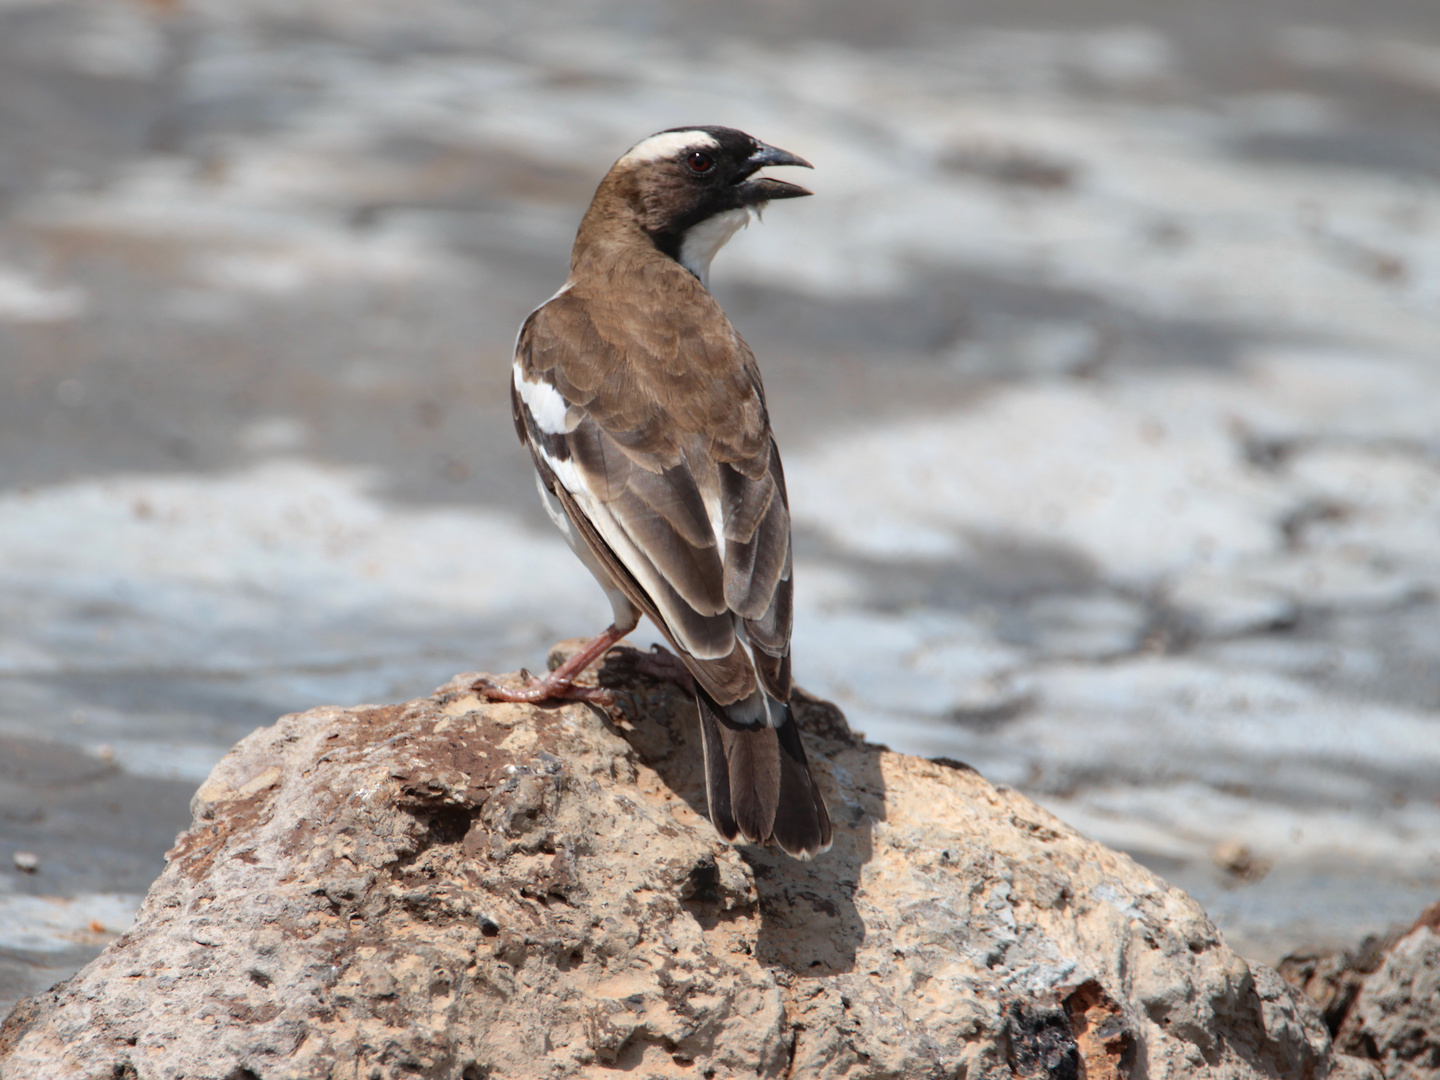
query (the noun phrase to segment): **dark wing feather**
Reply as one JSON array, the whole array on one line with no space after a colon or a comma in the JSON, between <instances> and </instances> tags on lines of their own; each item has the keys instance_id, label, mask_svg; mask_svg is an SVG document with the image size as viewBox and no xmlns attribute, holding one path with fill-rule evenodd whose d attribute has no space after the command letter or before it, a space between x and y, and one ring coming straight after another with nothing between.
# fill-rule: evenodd
<instances>
[{"instance_id":1,"label":"dark wing feather","mask_svg":"<svg viewBox=\"0 0 1440 1080\"><path fill-rule=\"evenodd\" d=\"M789 649L793 618L793 598L791 532L783 473L778 450L772 443L767 452L764 472L752 478L733 466L720 466L722 490L727 493L725 589L728 606L744 618L746 633L754 651L757 670L768 694L781 701L789 701L791 686ZM727 509L734 504L733 516Z\"/></svg>"},{"instance_id":2,"label":"dark wing feather","mask_svg":"<svg viewBox=\"0 0 1440 1080\"><path fill-rule=\"evenodd\" d=\"M612 548L653 596L661 610L684 625L692 621L672 600L672 594L702 618L726 612L720 557L699 490L684 463L655 471L634 460L587 414L567 437L571 460L579 485L571 492ZM722 644L721 655L729 651L724 642L713 642L714 630L687 642L699 655L708 656Z\"/></svg>"},{"instance_id":3,"label":"dark wing feather","mask_svg":"<svg viewBox=\"0 0 1440 1080\"><path fill-rule=\"evenodd\" d=\"M658 590L665 603L665 608L641 582L631 568L598 532L589 514L582 509L565 486L554 479L548 468L542 470L542 479L551 479L554 492L587 545L632 602L652 620L681 651L688 668L697 680L717 701L728 703L743 699L754 690L754 675L743 646L733 633L732 617L727 613L706 618L695 613L673 591L662 585ZM693 655L685 653L681 644L682 635L697 639L712 633L718 640L725 631L729 631L730 652L695 663ZM681 613L683 618L678 627L667 622L664 612L668 610ZM638 560L632 551L631 565Z\"/></svg>"}]
</instances>

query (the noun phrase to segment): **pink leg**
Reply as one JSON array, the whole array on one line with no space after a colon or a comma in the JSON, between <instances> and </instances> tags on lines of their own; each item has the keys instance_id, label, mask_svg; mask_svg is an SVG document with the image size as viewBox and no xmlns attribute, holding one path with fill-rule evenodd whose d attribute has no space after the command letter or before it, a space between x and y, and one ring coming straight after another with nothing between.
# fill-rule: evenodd
<instances>
[{"instance_id":1,"label":"pink leg","mask_svg":"<svg viewBox=\"0 0 1440 1080\"><path fill-rule=\"evenodd\" d=\"M613 695L605 688L574 686L574 679L586 668L622 639L630 630L622 630L613 624L556 669L543 678L530 677L524 686L513 688L502 687L485 679L476 682L472 687L488 700L532 703L552 699L588 700L603 704L613 703Z\"/></svg>"}]
</instances>

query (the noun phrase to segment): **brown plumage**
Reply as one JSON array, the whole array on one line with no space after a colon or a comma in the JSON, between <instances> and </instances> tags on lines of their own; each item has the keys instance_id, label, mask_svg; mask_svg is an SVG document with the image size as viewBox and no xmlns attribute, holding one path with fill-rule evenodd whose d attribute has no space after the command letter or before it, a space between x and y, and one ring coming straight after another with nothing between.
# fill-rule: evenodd
<instances>
[{"instance_id":1,"label":"brown plumage","mask_svg":"<svg viewBox=\"0 0 1440 1080\"><path fill-rule=\"evenodd\" d=\"M616 623L564 668L516 692L487 687L493 696L526 699L577 694L573 677L647 614L667 637L696 684L712 822L725 838L775 843L803 858L829 847L832 828L789 709L792 600L790 525L784 479L755 358L704 285L710 258L754 207L772 199L810 194L800 187L753 174L764 165L807 164L729 128L700 128L661 133L635 146L603 179L577 233L567 286L525 320L517 343L512 398L516 430L531 452L550 514L611 598Z\"/></svg>"}]
</instances>

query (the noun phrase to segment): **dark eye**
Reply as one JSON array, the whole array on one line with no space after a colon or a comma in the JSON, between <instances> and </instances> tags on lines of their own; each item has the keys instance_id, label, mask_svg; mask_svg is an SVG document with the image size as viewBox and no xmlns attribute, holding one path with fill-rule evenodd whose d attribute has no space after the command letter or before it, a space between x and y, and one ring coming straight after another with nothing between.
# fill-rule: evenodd
<instances>
[{"instance_id":1,"label":"dark eye","mask_svg":"<svg viewBox=\"0 0 1440 1080\"><path fill-rule=\"evenodd\" d=\"M700 174L707 173L713 169L715 164L713 157L708 153L697 151L690 154L687 159L687 164L692 171Z\"/></svg>"}]
</instances>

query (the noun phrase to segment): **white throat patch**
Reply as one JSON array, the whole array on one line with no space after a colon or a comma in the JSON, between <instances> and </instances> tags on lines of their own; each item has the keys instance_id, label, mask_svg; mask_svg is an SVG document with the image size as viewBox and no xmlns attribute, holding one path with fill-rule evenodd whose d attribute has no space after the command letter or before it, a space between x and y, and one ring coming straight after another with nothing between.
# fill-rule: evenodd
<instances>
[{"instance_id":1,"label":"white throat patch","mask_svg":"<svg viewBox=\"0 0 1440 1080\"><path fill-rule=\"evenodd\" d=\"M692 149L714 150L719 148L719 142L708 133L698 130L688 130L660 133L646 138L629 150L620 160L620 164L641 164L674 157L685 150Z\"/></svg>"},{"instance_id":2,"label":"white throat patch","mask_svg":"<svg viewBox=\"0 0 1440 1080\"><path fill-rule=\"evenodd\" d=\"M739 229L748 225L752 211L748 208L742 207L717 214L690 228L685 234L681 244L679 260L683 266L695 275L707 289L710 265L715 255L734 235Z\"/></svg>"}]
</instances>

